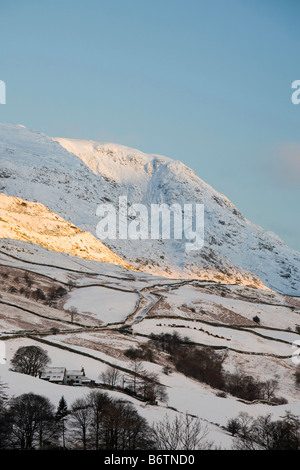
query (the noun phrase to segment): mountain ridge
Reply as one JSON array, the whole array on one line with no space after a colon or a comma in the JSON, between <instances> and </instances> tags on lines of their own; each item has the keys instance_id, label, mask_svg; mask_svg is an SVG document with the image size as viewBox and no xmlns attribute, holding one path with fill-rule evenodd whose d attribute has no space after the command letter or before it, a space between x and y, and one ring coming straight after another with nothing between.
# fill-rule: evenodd
<instances>
[{"instance_id":1,"label":"mountain ridge","mask_svg":"<svg viewBox=\"0 0 300 470\"><path fill-rule=\"evenodd\" d=\"M83 230L95 235L95 229L99 219L96 215L97 205L105 203L117 204L119 195L127 195L129 205L138 202L148 207L152 204L193 203L203 203L205 207L205 246L199 252L191 254L185 253L183 240L125 240L104 240L105 245L135 268L143 271L168 277L212 279L223 282L269 288L292 295L300 295L300 253L289 248L274 234L266 231L244 218L227 197L216 191L197 176L195 172L182 163L163 156L147 154L121 145L72 139L50 138L41 133L30 131L25 128L8 124L0 124L0 191L6 194L41 203L54 212Z\"/></svg>"}]
</instances>

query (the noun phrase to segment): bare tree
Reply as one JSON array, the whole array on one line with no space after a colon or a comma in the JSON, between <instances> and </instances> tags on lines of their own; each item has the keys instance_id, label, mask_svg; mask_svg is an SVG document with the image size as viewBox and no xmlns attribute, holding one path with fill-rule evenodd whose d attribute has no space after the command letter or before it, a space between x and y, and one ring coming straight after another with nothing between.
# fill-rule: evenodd
<instances>
[{"instance_id":1,"label":"bare tree","mask_svg":"<svg viewBox=\"0 0 300 470\"><path fill-rule=\"evenodd\" d=\"M103 425L103 421L112 401L109 397L107 393L103 393L99 391L92 391L88 397L88 402L90 406L90 425L90 434L94 449L97 450L100 448L101 438L101 432Z\"/></svg>"},{"instance_id":2,"label":"bare tree","mask_svg":"<svg viewBox=\"0 0 300 470\"><path fill-rule=\"evenodd\" d=\"M158 375L154 373L148 373L144 372L141 383L140 388L140 392L145 400L153 403L157 400L160 400L166 403L167 399L167 394L163 385L159 381Z\"/></svg>"},{"instance_id":3,"label":"bare tree","mask_svg":"<svg viewBox=\"0 0 300 470\"><path fill-rule=\"evenodd\" d=\"M70 280L68 284L68 288L70 292L75 286L76 288L76 282L72 280Z\"/></svg>"},{"instance_id":4,"label":"bare tree","mask_svg":"<svg viewBox=\"0 0 300 470\"><path fill-rule=\"evenodd\" d=\"M88 433L90 428L91 422L91 410L89 400L85 398L80 398L75 400L71 407L71 423L73 431L74 436L77 441L80 442L84 450L88 449L87 448L88 442Z\"/></svg>"},{"instance_id":5,"label":"bare tree","mask_svg":"<svg viewBox=\"0 0 300 470\"><path fill-rule=\"evenodd\" d=\"M203 426L199 418L194 418L187 414L180 417L177 415L173 420L166 414L163 420L153 425L152 430L152 436L156 449L161 450L201 450L210 449L213 445L207 441L208 429L206 425Z\"/></svg>"},{"instance_id":6,"label":"bare tree","mask_svg":"<svg viewBox=\"0 0 300 470\"><path fill-rule=\"evenodd\" d=\"M247 437L247 435L251 426L253 418L247 413L245 412L240 412L238 416L239 430L239 434L242 438Z\"/></svg>"},{"instance_id":7,"label":"bare tree","mask_svg":"<svg viewBox=\"0 0 300 470\"><path fill-rule=\"evenodd\" d=\"M240 428L240 424L238 419L236 418L232 418L228 420L226 427L227 431L231 433L232 436L234 436L239 432Z\"/></svg>"},{"instance_id":8,"label":"bare tree","mask_svg":"<svg viewBox=\"0 0 300 470\"><path fill-rule=\"evenodd\" d=\"M31 393L24 394L12 399L10 403L8 418L10 429L10 438L12 447L23 450L37 448L42 449L56 441L57 431L54 415L54 408L50 401L45 397Z\"/></svg>"},{"instance_id":9,"label":"bare tree","mask_svg":"<svg viewBox=\"0 0 300 470\"><path fill-rule=\"evenodd\" d=\"M105 371L101 373L99 378L101 379L103 384L110 386L111 388L115 388L119 383L121 379L121 374L120 370L114 367L109 366Z\"/></svg>"},{"instance_id":10,"label":"bare tree","mask_svg":"<svg viewBox=\"0 0 300 470\"><path fill-rule=\"evenodd\" d=\"M137 394L141 385L143 384L143 380L142 379L143 375L145 375L145 371L143 367L142 362L137 359L131 361L131 365L132 377L129 381L131 387L134 394Z\"/></svg>"},{"instance_id":11,"label":"bare tree","mask_svg":"<svg viewBox=\"0 0 300 470\"><path fill-rule=\"evenodd\" d=\"M70 317L72 324L74 320L78 314L78 312L77 308L72 306L73 307L71 307L65 311L67 311L67 312L70 316Z\"/></svg>"},{"instance_id":12,"label":"bare tree","mask_svg":"<svg viewBox=\"0 0 300 470\"><path fill-rule=\"evenodd\" d=\"M275 395L276 390L277 392L278 386L278 381L276 378L265 381L261 384L263 400L264 399L268 401L271 401L276 398Z\"/></svg>"},{"instance_id":13,"label":"bare tree","mask_svg":"<svg viewBox=\"0 0 300 470\"><path fill-rule=\"evenodd\" d=\"M149 429L146 420L140 416L132 404L128 402L118 401L112 401L105 414L103 423L104 443L104 447L107 449L120 450L133 450L144 449L150 446Z\"/></svg>"},{"instance_id":14,"label":"bare tree","mask_svg":"<svg viewBox=\"0 0 300 470\"><path fill-rule=\"evenodd\" d=\"M36 376L40 374L47 365L47 364L51 362L49 357L47 351L42 349L41 347L32 345L33 346L26 346L18 348L11 362L14 371L22 373L29 375Z\"/></svg>"}]
</instances>

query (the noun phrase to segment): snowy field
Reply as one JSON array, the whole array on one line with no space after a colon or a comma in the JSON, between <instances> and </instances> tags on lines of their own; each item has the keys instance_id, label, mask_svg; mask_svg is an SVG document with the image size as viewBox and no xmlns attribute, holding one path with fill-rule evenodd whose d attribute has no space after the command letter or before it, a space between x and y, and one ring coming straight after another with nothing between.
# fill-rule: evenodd
<instances>
[{"instance_id":1,"label":"snowy field","mask_svg":"<svg viewBox=\"0 0 300 470\"><path fill-rule=\"evenodd\" d=\"M78 313L90 314L95 316L102 322L106 324L124 321L129 314L133 313L136 307L138 300L138 295L135 293L131 293L108 288L95 286L96 287L86 287L78 289L70 293L69 297L64 306L65 309L77 308Z\"/></svg>"},{"instance_id":2,"label":"snowy field","mask_svg":"<svg viewBox=\"0 0 300 470\"><path fill-rule=\"evenodd\" d=\"M245 320L252 320L254 316L258 316L260 320L260 324L264 326L285 329L290 328L294 330L296 325L300 324L300 317L299 313L284 305L284 297L277 295L278 300L281 300L282 305L268 305L260 302L255 303L235 298L222 297L218 295L209 293L199 288L189 285L184 285L170 291L162 293L163 297L171 308L173 315L182 315L182 307L185 305L190 308L194 308L196 312L201 309L213 314L222 315L217 306L227 309L227 311L239 316ZM210 320L204 315L202 315L204 320ZM229 293L231 288L227 287Z\"/></svg>"}]
</instances>

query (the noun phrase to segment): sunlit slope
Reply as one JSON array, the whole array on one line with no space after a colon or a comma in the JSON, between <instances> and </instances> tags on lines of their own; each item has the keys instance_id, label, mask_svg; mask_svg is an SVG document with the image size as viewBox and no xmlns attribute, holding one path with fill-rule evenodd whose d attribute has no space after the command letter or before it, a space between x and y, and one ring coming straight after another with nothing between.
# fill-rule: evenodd
<instances>
[{"instance_id":1,"label":"sunlit slope","mask_svg":"<svg viewBox=\"0 0 300 470\"><path fill-rule=\"evenodd\" d=\"M37 244L53 251L62 252L83 258L93 260L120 265L129 269L132 267L125 262L102 243L88 232L82 231L74 225L51 211L41 203L33 202L28 202L20 198L7 195L0 193L0 237L25 241Z\"/></svg>"}]
</instances>

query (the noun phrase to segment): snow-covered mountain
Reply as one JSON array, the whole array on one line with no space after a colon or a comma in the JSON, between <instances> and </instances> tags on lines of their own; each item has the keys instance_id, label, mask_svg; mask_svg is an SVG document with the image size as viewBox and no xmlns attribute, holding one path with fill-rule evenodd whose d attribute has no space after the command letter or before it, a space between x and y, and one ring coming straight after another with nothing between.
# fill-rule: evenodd
<instances>
[{"instance_id":1,"label":"snow-covered mountain","mask_svg":"<svg viewBox=\"0 0 300 470\"><path fill-rule=\"evenodd\" d=\"M129 204L142 203L148 207L153 203L166 204L203 203L205 210L205 245L201 251L185 251L185 240L104 240L105 244L119 256L138 269L155 274L180 278L203 278L262 287L262 283L269 288L295 295L300 295L300 253L288 248L275 234L267 232L245 219L229 200L204 182L189 168L182 163L162 156L145 154L137 150L114 144L68 139L53 139L41 133L31 131L23 127L9 124L0 124L0 192L12 196L16 196L26 200L41 203L64 219L95 236L98 219L96 212L99 203L110 203L118 207L119 196L127 196Z\"/></svg>"}]
</instances>

